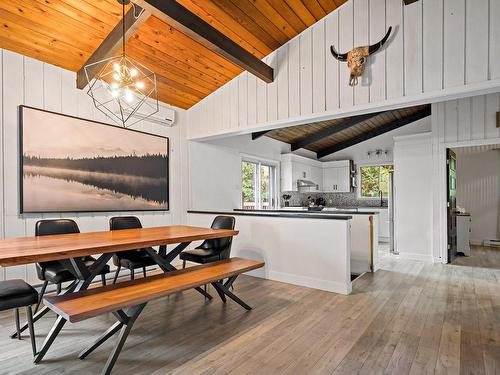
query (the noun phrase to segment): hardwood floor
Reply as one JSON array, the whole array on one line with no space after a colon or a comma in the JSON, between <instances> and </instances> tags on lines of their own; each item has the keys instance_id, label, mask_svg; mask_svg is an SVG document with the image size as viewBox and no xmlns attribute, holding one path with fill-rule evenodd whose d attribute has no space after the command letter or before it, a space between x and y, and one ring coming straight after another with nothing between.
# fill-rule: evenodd
<instances>
[{"instance_id":1,"label":"hardwood floor","mask_svg":"<svg viewBox=\"0 0 500 375\"><path fill-rule=\"evenodd\" d=\"M366 274L355 280L352 295L346 296L249 277L242 277L236 284L236 292L255 308L250 313L230 301L224 307L217 299L207 303L193 290L150 303L137 321L114 370L114 374L205 374L500 374L500 270L484 268L425 264L421 262L400 260L386 254L381 270L374 274ZM111 342L104 345L82 362L76 358L78 352L113 323L115 318L109 315L65 327L42 363L36 366L32 364L29 341L26 336L22 341L8 339L8 334L13 326L13 313L1 313L0 318L0 374L99 374L111 349ZM36 326L39 346L54 319L51 315Z\"/></svg>"},{"instance_id":2,"label":"hardwood floor","mask_svg":"<svg viewBox=\"0 0 500 375\"><path fill-rule=\"evenodd\" d=\"M489 268L500 269L500 248L494 247L471 245L471 256L467 257L460 255L453 261L453 265L467 266L474 267L482 267Z\"/></svg>"}]
</instances>

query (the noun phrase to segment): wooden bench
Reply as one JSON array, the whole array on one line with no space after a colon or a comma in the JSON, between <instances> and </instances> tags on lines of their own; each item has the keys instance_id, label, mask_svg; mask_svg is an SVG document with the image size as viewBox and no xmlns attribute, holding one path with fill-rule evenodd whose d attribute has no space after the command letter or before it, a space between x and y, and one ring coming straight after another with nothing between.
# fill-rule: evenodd
<instances>
[{"instance_id":1,"label":"wooden bench","mask_svg":"<svg viewBox=\"0 0 500 375\"><path fill-rule=\"evenodd\" d=\"M118 321L112 326L90 346L80 353L78 357L82 360L94 350L121 329L119 337L111 354L101 374L110 374L131 329L135 321L149 301L172 294L208 284L212 284L223 302L226 302L226 296L230 298L248 310L252 309L233 293L229 289L239 275L246 272L263 267L265 262L239 258L230 259L139 279L58 296L48 296L44 299L45 305L62 317L71 322L78 322L107 313L113 313ZM224 279L228 280L222 283Z\"/></svg>"}]
</instances>

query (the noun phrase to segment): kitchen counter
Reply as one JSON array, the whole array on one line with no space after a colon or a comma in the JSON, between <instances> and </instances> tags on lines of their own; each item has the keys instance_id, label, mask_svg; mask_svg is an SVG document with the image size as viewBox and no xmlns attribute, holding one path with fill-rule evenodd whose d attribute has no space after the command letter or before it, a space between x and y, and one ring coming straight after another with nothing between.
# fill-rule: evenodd
<instances>
[{"instance_id":1,"label":"kitchen counter","mask_svg":"<svg viewBox=\"0 0 500 375\"><path fill-rule=\"evenodd\" d=\"M287 214L310 215L323 215L323 217L327 215L355 215L359 214L366 215L374 215L379 213L376 211L363 211L344 209L329 209L327 208L320 211L313 210L309 210L306 208L294 208L289 207L285 208L272 210L234 209L235 212L248 213L257 213L255 214L267 213L278 214L283 213Z\"/></svg>"},{"instance_id":2,"label":"kitchen counter","mask_svg":"<svg viewBox=\"0 0 500 375\"><path fill-rule=\"evenodd\" d=\"M227 215L257 216L264 217L275 217L298 218L318 219L341 220L348 220L352 219L352 216L347 214L343 211L339 213L330 212L330 215L316 211L299 211L263 210L250 210L236 209L232 211L215 211L205 210L201 211L197 210L187 210L188 214L204 214ZM357 212L353 212L353 214L360 214Z\"/></svg>"},{"instance_id":3,"label":"kitchen counter","mask_svg":"<svg viewBox=\"0 0 500 375\"><path fill-rule=\"evenodd\" d=\"M259 276L340 293L350 293L350 273L359 274L370 271L372 265L375 272L378 268L379 222L383 214L379 211L368 211L362 212L341 210L320 212L301 210L249 210L237 209L233 211L229 210L188 210L189 224L208 226L216 215L228 215L235 216L240 235L235 238L234 255L253 258L257 250L258 259L266 259L265 275ZM338 269L339 274L332 273L333 268L329 270L324 268L324 262L339 268L344 264L346 268ZM309 270L300 267L304 254L306 250ZM287 264L292 254L301 261L296 264ZM319 279L314 269L321 269L325 272ZM348 242L344 244L342 238L346 229ZM334 240L330 236L335 236L340 240ZM349 275L349 280L345 281L345 275Z\"/></svg>"}]
</instances>

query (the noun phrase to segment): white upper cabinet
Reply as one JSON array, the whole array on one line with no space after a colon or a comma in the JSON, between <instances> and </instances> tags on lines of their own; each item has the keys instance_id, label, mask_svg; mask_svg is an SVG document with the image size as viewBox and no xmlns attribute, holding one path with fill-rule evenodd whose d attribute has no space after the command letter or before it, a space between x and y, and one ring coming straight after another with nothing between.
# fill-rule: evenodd
<instances>
[{"instance_id":1,"label":"white upper cabinet","mask_svg":"<svg viewBox=\"0 0 500 375\"><path fill-rule=\"evenodd\" d=\"M307 180L313 182L316 186L301 189L301 191L308 192L314 192L321 191L322 187L322 173L321 162L292 154L282 155L281 166L281 191L298 191L297 182L299 180Z\"/></svg>"},{"instance_id":2,"label":"white upper cabinet","mask_svg":"<svg viewBox=\"0 0 500 375\"><path fill-rule=\"evenodd\" d=\"M344 160L342 161L338 161L328 162L322 163L323 171L323 192L351 192L351 187L350 180L351 182L350 164L350 160Z\"/></svg>"},{"instance_id":3,"label":"white upper cabinet","mask_svg":"<svg viewBox=\"0 0 500 375\"><path fill-rule=\"evenodd\" d=\"M292 154L283 154L281 161L281 191L298 191L297 180L301 179L311 181L317 185L313 187L301 188L302 192L351 192L351 185L350 160L327 162L322 162Z\"/></svg>"}]
</instances>

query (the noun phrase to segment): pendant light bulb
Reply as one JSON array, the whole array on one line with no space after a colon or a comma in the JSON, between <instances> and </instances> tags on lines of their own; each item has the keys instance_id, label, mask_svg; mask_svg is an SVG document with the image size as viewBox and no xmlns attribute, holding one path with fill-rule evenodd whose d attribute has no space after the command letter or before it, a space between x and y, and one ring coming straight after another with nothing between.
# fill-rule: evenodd
<instances>
[{"instance_id":1,"label":"pendant light bulb","mask_svg":"<svg viewBox=\"0 0 500 375\"><path fill-rule=\"evenodd\" d=\"M133 100L133 95L131 90L127 88L125 91L125 98L127 102L131 103Z\"/></svg>"}]
</instances>

